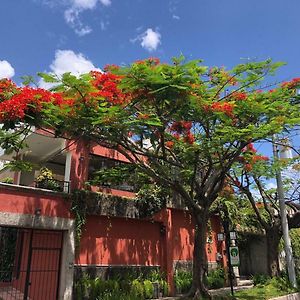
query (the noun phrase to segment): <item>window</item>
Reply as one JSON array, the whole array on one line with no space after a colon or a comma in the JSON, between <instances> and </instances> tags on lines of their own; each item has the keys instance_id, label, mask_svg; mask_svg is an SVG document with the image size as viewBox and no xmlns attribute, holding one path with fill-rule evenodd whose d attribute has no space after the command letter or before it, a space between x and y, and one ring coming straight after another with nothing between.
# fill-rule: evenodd
<instances>
[{"instance_id":1,"label":"window","mask_svg":"<svg viewBox=\"0 0 300 300\"><path fill-rule=\"evenodd\" d=\"M109 180L100 179L99 182L97 176L97 171L99 171L112 168L126 166L130 166L130 164L116 160L105 157L90 154L89 166L88 179L94 185L96 181L98 186L99 185L100 185L104 187L108 187L117 189L122 190L130 191L134 191L134 186L128 183L126 179L126 178L119 180L122 182L114 183L107 181Z\"/></svg>"}]
</instances>

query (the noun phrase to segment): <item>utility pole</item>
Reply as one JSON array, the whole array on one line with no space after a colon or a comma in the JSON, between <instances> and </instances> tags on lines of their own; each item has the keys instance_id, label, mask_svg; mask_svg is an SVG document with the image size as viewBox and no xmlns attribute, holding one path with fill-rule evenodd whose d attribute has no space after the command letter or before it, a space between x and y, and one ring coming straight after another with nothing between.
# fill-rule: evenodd
<instances>
[{"instance_id":1,"label":"utility pole","mask_svg":"<svg viewBox=\"0 0 300 300\"><path fill-rule=\"evenodd\" d=\"M289 231L287 215L285 203L284 192L281 171L277 169L276 174L277 190L277 194L279 202L281 221L283 235L285 254L289 280L293 287L297 289L297 283L296 279L295 268L292 250L290 237L289 235ZM277 137L274 134L273 139L273 154L275 161L279 161L279 150L276 144Z\"/></svg>"}]
</instances>

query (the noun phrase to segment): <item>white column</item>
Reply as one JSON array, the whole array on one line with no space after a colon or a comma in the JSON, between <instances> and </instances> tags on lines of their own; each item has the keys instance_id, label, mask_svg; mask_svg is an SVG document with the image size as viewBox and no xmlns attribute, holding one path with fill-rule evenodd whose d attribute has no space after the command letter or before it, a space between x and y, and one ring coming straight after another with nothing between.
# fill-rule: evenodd
<instances>
[{"instance_id":1,"label":"white column","mask_svg":"<svg viewBox=\"0 0 300 300\"><path fill-rule=\"evenodd\" d=\"M70 182L70 178L71 164L71 160L72 156L71 152L66 152L66 156L65 169L64 181L69 182ZM68 188L70 188L70 184L68 185L69 184L64 184L64 192L68 192L69 191Z\"/></svg>"}]
</instances>

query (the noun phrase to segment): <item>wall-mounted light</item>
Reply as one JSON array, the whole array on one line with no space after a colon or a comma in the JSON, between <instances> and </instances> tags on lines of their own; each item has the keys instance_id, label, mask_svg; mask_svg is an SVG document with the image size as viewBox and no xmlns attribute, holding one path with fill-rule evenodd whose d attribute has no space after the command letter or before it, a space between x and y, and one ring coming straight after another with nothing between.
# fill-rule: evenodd
<instances>
[{"instance_id":1,"label":"wall-mounted light","mask_svg":"<svg viewBox=\"0 0 300 300\"><path fill-rule=\"evenodd\" d=\"M230 239L232 240L236 240L237 236L236 238L236 232L235 231L231 231L230 234Z\"/></svg>"},{"instance_id":2,"label":"wall-mounted light","mask_svg":"<svg viewBox=\"0 0 300 300\"><path fill-rule=\"evenodd\" d=\"M224 241L224 233L218 233L217 236L217 240L221 242L222 241Z\"/></svg>"}]
</instances>

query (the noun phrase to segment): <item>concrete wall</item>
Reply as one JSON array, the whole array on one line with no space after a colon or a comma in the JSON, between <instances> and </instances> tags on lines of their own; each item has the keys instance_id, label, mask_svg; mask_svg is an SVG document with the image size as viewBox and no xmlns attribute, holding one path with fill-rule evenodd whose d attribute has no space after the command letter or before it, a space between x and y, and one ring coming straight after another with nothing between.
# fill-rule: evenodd
<instances>
[{"instance_id":1,"label":"concrete wall","mask_svg":"<svg viewBox=\"0 0 300 300\"><path fill-rule=\"evenodd\" d=\"M239 269L240 273L240 276L248 276L256 274L267 274L267 249L265 236L261 235L254 235L248 234L248 242L245 246L241 248L240 255L240 265Z\"/></svg>"}]
</instances>

